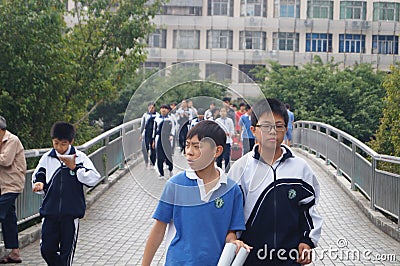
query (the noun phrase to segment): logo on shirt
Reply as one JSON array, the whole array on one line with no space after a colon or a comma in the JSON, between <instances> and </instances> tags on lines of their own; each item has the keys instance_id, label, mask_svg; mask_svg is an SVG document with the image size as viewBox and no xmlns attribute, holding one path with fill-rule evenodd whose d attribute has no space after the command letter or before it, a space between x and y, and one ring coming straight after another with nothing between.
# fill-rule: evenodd
<instances>
[{"instance_id":1,"label":"logo on shirt","mask_svg":"<svg viewBox=\"0 0 400 266\"><path fill-rule=\"evenodd\" d=\"M288 192L288 198L290 199L294 199L296 196L296 190L294 189L290 189Z\"/></svg>"},{"instance_id":2,"label":"logo on shirt","mask_svg":"<svg viewBox=\"0 0 400 266\"><path fill-rule=\"evenodd\" d=\"M73 170L70 170L70 175L73 175L71 176L75 175L75 172Z\"/></svg>"},{"instance_id":3,"label":"logo on shirt","mask_svg":"<svg viewBox=\"0 0 400 266\"><path fill-rule=\"evenodd\" d=\"M222 198L219 197L215 199L215 207L217 208L221 208L223 206L224 202Z\"/></svg>"}]
</instances>

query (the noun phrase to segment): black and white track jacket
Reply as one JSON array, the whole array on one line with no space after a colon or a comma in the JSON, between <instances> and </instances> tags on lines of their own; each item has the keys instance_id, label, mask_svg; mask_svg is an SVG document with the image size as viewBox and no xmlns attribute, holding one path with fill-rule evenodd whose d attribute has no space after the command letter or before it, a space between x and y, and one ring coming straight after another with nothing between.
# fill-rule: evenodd
<instances>
[{"instance_id":1,"label":"black and white track jacket","mask_svg":"<svg viewBox=\"0 0 400 266\"><path fill-rule=\"evenodd\" d=\"M246 229L241 236L241 240L253 247L245 265L298 265L290 259L289 251L292 257L296 256L295 252L298 248L299 243L306 243L312 248L316 246L321 234L322 219L316 211L320 190L318 182L313 172L307 163L302 158L296 157L287 146L281 145L283 155L271 166L263 161L258 151L258 146L234 163L229 173L229 177L237 181L243 191L245 203L244 209L246 225ZM280 249L286 256L287 260L277 258L277 253Z\"/></svg>"},{"instance_id":2,"label":"black and white track jacket","mask_svg":"<svg viewBox=\"0 0 400 266\"><path fill-rule=\"evenodd\" d=\"M86 206L84 194L83 185L92 186L98 182L101 176L95 168L91 160L82 152L71 146L65 154L76 154L75 163L76 161L76 169L72 170L65 165L57 156L56 151L53 149L42 156L37 166L32 175L32 186L37 182L45 183L43 191L37 193L45 195L40 209L40 215L44 217L49 216L67 216L75 218L82 218L85 212Z\"/></svg>"}]
</instances>

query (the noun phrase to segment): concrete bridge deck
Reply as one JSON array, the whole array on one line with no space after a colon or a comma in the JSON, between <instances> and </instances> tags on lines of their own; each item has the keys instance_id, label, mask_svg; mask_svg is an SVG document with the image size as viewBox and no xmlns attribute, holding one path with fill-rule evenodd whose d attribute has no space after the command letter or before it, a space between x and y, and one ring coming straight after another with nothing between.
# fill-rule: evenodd
<instances>
[{"instance_id":1,"label":"concrete bridge deck","mask_svg":"<svg viewBox=\"0 0 400 266\"><path fill-rule=\"evenodd\" d=\"M157 203L157 197L161 192L165 180L160 180L155 170L145 169L143 162L140 162L124 175L111 181L112 185L93 203L87 211L86 216L81 220L77 247L74 260L74 265L140 265L146 240L153 222L151 216ZM323 166L314 159L307 158L301 151L295 149L297 154L304 157L315 171L321 186L321 199L318 210L324 219L322 235L319 246L316 250L316 255L314 265L400 265L400 242L384 233L370 221L350 194L345 191L338 180L327 173ZM39 240L21 249L22 265L46 265L40 256L39 245ZM162 246L157 253L153 265L162 265L164 253ZM183 166L185 161L182 156L175 154L174 159L176 164ZM175 174L180 169L174 169Z\"/></svg>"}]
</instances>

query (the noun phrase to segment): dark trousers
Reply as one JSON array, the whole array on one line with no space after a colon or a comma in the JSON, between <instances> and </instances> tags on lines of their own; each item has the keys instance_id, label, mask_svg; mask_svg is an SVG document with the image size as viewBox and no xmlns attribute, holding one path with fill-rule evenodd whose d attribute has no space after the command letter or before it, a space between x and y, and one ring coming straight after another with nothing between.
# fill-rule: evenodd
<instances>
[{"instance_id":1,"label":"dark trousers","mask_svg":"<svg viewBox=\"0 0 400 266\"><path fill-rule=\"evenodd\" d=\"M72 262L75 251L76 244L78 236L79 222L79 218L67 217L43 217L42 228L41 253L43 258L49 266L57 266L72 265Z\"/></svg>"},{"instance_id":2,"label":"dark trousers","mask_svg":"<svg viewBox=\"0 0 400 266\"><path fill-rule=\"evenodd\" d=\"M185 150L186 141L186 137L188 132L188 127L186 122L184 125L184 126L181 127L179 131L179 144L181 152Z\"/></svg>"},{"instance_id":3,"label":"dark trousers","mask_svg":"<svg viewBox=\"0 0 400 266\"><path fill-rule=\"evenodd\" d=\"M169 140L166 140L161 143L161 141L158 141L156 149L157 155L157 164L158 170L161 176L165 176L164 175L163 163L165 162L168 166L169 171L173 171L172 154L172 149Z\"/></svg>"},{"instance_id":4,"label":"dark trousers","mask_svg":"<svg viewBox=\"0 0 400 266\"><path fill-rule=\"evenodd\" d=\"M255 139L243 138L243 155L252 150L255 144Z\"/></svg>"},{"instance_id":5,"label":"dark trousers","mask_svg":"<svg viewBox=\"0 0 400 266\"><path fill-rule=\"evenodd\" d=\"M19 194L20 193L6 193L0 196L0 220L2 227L2 231L4 243L6 249L15 249L19 248L18 239L18 234L17 219L16 214L15 201Z\"/></svg>"},{"instance_id":6,"label":"dark trousers","mask_svg":"<svg viewBox=\"0 0 400 266\"><path fill-rule=\"evenodd\" d=\"M223 152L216 160L217 166L221 168L222 168L222 160L226 161L225 162L225 170L226 174L229 170L230 166L230 160L231 148L231 144L227 143L224 146Z\"/></svg>"},{"instance_id":7,"label":"dark trousers","mask_svg":"<svg viewBox=\"0 0 400 266\"><path fill-rule=\"evenodd\" d=\"M152 146L152 137L150 136L145 136L142 141L142 151L144 159L146 165L148 165L149 161L148 154L150 149L150 161L152 165L155 165L156 159L156 152L154 148Z\"/></svg>"}]
</instances>

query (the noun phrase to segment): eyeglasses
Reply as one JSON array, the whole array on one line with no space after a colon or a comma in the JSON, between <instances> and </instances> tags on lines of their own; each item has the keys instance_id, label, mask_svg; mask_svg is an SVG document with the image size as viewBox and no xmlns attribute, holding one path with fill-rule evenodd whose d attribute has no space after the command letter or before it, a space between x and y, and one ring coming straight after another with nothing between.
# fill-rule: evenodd
<instances>
[{"instance_id":1,"label":"eyeglasses","mask_svg":"<svg viewBox=\"0 0 400 266\"><path fill-rule=\"evenodd\" d=\"M286 128L284 124L274 124L276 125L270 124L258 124L254 126L257 127L259 127L262 132L271 132L272 128L273 129L277 132L283 132L287 129Z\"/></svg>"}]
</instances>

